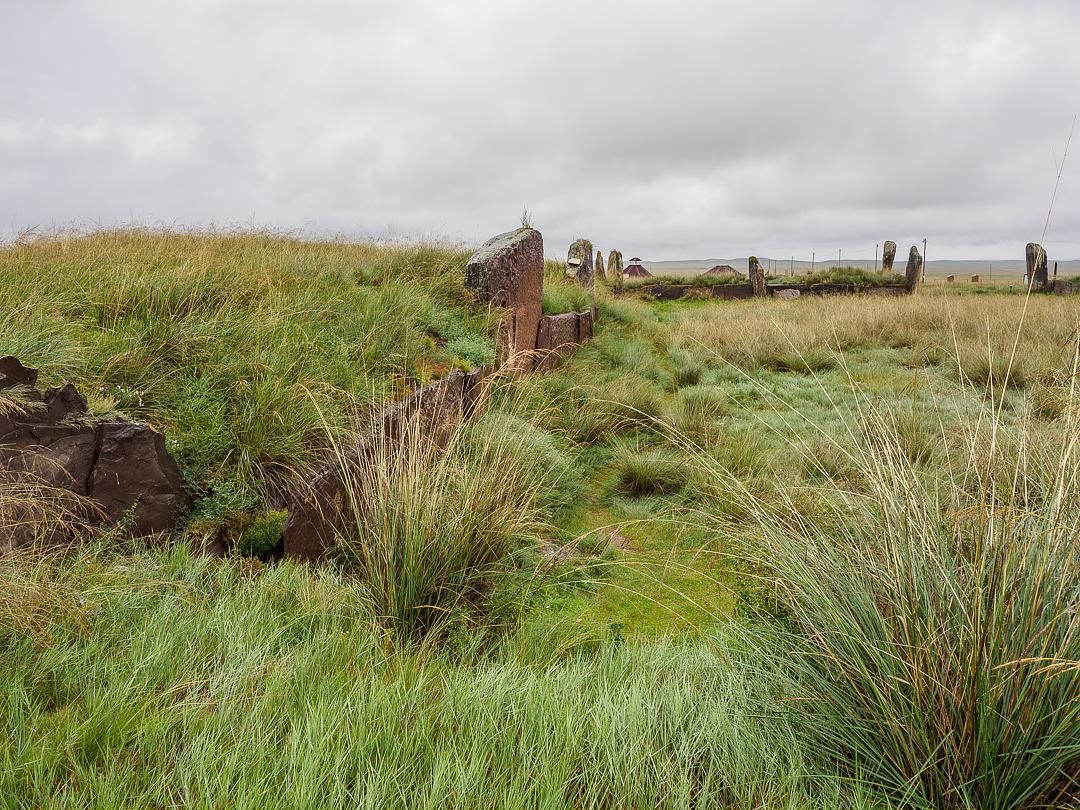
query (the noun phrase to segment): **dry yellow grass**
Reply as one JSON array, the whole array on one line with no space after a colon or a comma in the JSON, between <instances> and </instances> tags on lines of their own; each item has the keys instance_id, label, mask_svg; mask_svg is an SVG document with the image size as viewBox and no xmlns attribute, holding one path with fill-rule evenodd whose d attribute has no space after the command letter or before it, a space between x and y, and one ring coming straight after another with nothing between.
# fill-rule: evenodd
<instances>
[{"instance_id":1,"label":"dry yellow grass","mask_svg":"<svg viewBox=\"0 0 1080 810\"><path fill-rule=\"evenodd\" d=\"M1023 386L1060 367L1071 356L1080 320L1080 307L1075 299L1033 294L1026 302L1023 295L958 295L937 291L910 297L886 298L864 297L812 297L786 303L774 301L749 301L704 308L681 320L675 339L689 349L698 348L715 354L746 370L772 365L798 352L812 357L823 352L880 346L913 349L915 362L950 364L963 370L967 381L980 385L990 380L1001 385L1015 344L1015 358L1009 378L1009 386Z\"/></svg>"}]
</instances>

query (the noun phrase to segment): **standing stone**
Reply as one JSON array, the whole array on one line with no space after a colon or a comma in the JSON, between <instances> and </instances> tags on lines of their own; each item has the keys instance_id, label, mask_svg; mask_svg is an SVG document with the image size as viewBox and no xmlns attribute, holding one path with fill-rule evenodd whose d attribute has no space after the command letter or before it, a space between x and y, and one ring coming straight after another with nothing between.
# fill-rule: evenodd
<instances>
[{"instance_id":1,"label":"standing stone","mask_svg":"<svg viewBox=\"0 0 1080 810\"><path fill-rule=\"evenodd\" d=\"M617 290L621 290L623 283L623 259L621 251L616 250L612 250L609 255L607 267L607 273L612 287Z\"/></svg>"},{"instance_id":2,"label":"standing stone","mask_svg":"<svg viewBox=\"0 0 1080 810\"><path fill-rule=\"evenodd\" d=\"M754 297L766 297L767 291L764 269L756 256L750 256L748 262L748 274L753 290Z\"/></svg>"},{"instance_id":3,"label":"standing stone","mask_svg":"<svg viewBox=\"0 0 1080 810\"><path fill-rule=\"evenodd\" d=\"M594 271L595 275L603 284L607 284L609 281L605 271L605 267L603 255L601 251L597 250L594 263Z\"/></svg>"},{"instance_id":4,"label":"standing stone","mask_svg":"<svg viewBox=\"0 0 1080 810\"><path fill-rule=\"evenodd\" d=\"M955 282L955 276L954 274L950 274L946 276L946 282L951 283Z\"/></svg>"},{"instance_id":5,"label":"standing stone","mask_svg":"<svg viewBox=\"0 0 1080 810\"><path fill-rule=\"evenodd\" d=\"M1039 289L1048 287L1047 255L1045 250L1039 243L1028 243L1026 247L1026 276L1030 284Z\"/></svg>"},{"instance_id":6,"label":"standing stone","mask_svg":"<svg viewBox=\"0 0 1080 810\"><path fill-rule=\"evenodd\" d=\"M977 274L972 274L970 277L970 282L973 283L978 283L980 280L980 276Z\"/></svg>"},{"instance_id":7,"label":"standing stone","mask_svg":"<svg viewBox=\"0 0 1080 810\"><path fill-rule=\"evenodd\" d=\"M884 273L892 273L896 250L896 243L890 240L884 242L883 250L881 271Z\"/></svg>"},{"instance_id":8,"label":"standing stone","mask_svg":"<svg viewBox=\"0 0 1080 810\"><path fill-rule=\"evenodd\" d=\"M922 276L923 266L923 259L916 246L912 246L909 253L909 257L906 268L905 279L905 286L909 293L913 293L917 292Z\"/></svg>"},{"instance_id":9,"label":"standing stone","mask_svg":"<svg viewBox=\"0 0 1080 810\"><path fill-rule=\"evenodd\" d=\"M568 251L567 266L568 275L574 276L579 284L584 287L590 288L594 287L593 254L593 245L588 239L578 239L573 242Z\"/></svg>"},{"instance_id":10,"label":"standing stone","mask_svg":"<svg viewBox=\"0 0 1080 810\"><path fill-rule=\"evenodd\" d=\"M507 310L502 332L504 336L500 350L503 360L535 349L538 324L541 316L544 266L543 240L540 232L531 228L520 229L492 237L467 261L465 286L477 291L482 302Z\"/></svg>"}]
</instances>

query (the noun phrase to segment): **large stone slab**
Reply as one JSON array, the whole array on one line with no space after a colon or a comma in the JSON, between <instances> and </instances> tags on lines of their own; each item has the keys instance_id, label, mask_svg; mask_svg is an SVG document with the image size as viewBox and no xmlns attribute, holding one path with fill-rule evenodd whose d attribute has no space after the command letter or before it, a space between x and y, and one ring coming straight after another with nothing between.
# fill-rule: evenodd
<instances>
[{"instance_id":1,"label":"large stone slab","mask_svg":"<svg viewBox=\"0 0 1080 810\"><path fill-rule=\"evenodd\" d=\"M591 241L584 239L577 239L571 245L568 251L567 262L567 273L575 278L581 286L591 289L594 285L593 250Z\"/></svg>"},{"instance_id":2,"label":"large stone slab","mask_svg":"<svg viewBox=\"0 0 1080 810\"><path fill-rule=\"evenodd\" d=\"M1045 289L1048 285L1047 253L1039 243L1027 243L1025 251L1027 282L1037 289Z\"/></svg>"},{"instance_id":3,"label":"large stone slab","mask_svg":"<svg viewBox=\"0 0 1080 810\"><path fill-rule=\"evenodd\" d=\"M579 321L580 313L563 313L542 317L539 327L537 343L538 357L536 367L536 371L545 371L554 367L560 358L572 352L578 343L580 331Z\"/></svg>"},{"instance_id":4,"label":"large stone slab","mask_svg":"<svg viewBox=\"0 0 1080 810\"><path fill-rule=\"evenodd\" d=\"M768 293L765 278L764 269L757 257L751 256L748 261L748 275L753 291L754 297L765 297Z\"/></svg>"},{"instance_id":5,"label":"large stone slab","mask_svg":"<svg viewBox=\"0 0 1080 810\"><path fill-rule=\"evenodd\" d=\"M891 239L884 242L883 251L881 271L884 273L891 273L893 270L897 245Z\"/></svg>"},{"instance_id":6,"label":"large stone slab","mask_svg":"<svg viewBox=\"0 0 1080 810\"><path fill-rule=\"evenodd\" d=\"M540 232L531 228L522 228L492 237L467 262L465 277L466 286L476 291L480 301L507 310L503 333L503 344L500 348L501 360L517 356L517 362L528 366L530 352L534 349L538 324L542 311L542 298L544 265L543 240Z\"/></svg>"},{"instance_id":7,"label":"large stone slab","mask_svg":"<svg viewBox=\"0 0 1080 810\"><path fill-rule=\"evenodd\" d=\"M923 259L917 247L913 245L910 249L905 274L905 285L907 292L912 293L917 292L923 273Z\"/></svg>"},{"instance_id":8,"label":"large stone slab","mask_svg":"<svg viewBox=\"0 0 1080 810\"><path fill-rule=\"evenodd\" d=\"M620 250L612 250L609 255L606 271L609 285L614 289L621 290L623 285L623 257Z\"/></svg>"}]
</instances>

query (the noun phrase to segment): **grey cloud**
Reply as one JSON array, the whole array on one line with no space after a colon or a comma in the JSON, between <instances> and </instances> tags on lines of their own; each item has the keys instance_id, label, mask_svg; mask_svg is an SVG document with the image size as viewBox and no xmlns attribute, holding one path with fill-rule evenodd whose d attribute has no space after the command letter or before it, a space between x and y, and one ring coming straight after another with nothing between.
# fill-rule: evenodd
<instances>
[{"instance_id":1,"label":"grey cloud","mask_svg":"<svg viewBox=\"0 0 1080 810\"><path fill-rule=\"evenodd\" d=\"M891 3L848 0L747 2L523 2L406 0L400 2L197 0L176 4L122 0L59 0L29 4L0 0L0 234L30 226L93 222L240 223L364 235L405 232L474 242L514 225L522 205L529 206L554 255L578 234L651 258L809 254L871 255L876 241L930 238L936 257L1017 258L1025 241L1039 236L1070 123L1079 105L1080 54L1072 41L1080 25L1076 3L985 0ZM1056 256L1080 256L1080 174L1075 153L1066 169L1047 245Z\"/></svg>"}]
</instances>

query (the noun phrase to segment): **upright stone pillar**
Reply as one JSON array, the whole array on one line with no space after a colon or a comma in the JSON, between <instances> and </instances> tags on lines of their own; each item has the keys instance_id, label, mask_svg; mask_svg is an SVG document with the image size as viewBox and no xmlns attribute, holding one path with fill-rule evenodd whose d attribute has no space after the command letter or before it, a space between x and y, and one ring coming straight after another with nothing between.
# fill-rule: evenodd
<instances>
[{"instance_id":1,"label":"upright stone pillar","mask_svg":"<svg viewBox=\"0 0 1080 810\"><path fill-rule=\"evenodd\" d=\"M594 287L593 252L592 243L586 239L577 239L571 245L568 252L567 265L568 275L574 276L579 284L584 287L590 288Z\"/></svg>"},{"instance_id":2,"label":"upright stone pillar","mask_svg":"<svg viewBox=\"0 0 1080 810\"><path fill-rule=\"evenodd\" d=\"M909 293L913 293L917 292L922 277L923 269L923 258L918 250L916 246L912 246L909 253L909 257L906 268L905 279L905 286Z\"/></svg>"},{"instance_id":3,"label":"upright stone pillar","mask_svg":"<svg viewBox=\"0 0 1080 810\"><path fill-rule=\"evenodd\" d=\"M883 248L882 262L881 269L882 273L892 273L896 250L896 243L890 240L885 242Z\"/></svg>"},{"instance_id":4,"label":"upright stone pillar","mask_svg":"<svg viewBox=\"0 0 1080 810\"><path fill-rule=\"evenodd\" d=\"M753 295L756 297L763 297L767 296L767 290L764 269L756 256L750 256L748 262L748 271L749 279L753 288Z\"/></svg>"},{"instance_id":5,"label":"upright stone pillar","mask_svg":"<svg viewBox=\"0 0 1080 810\"><path fill-rule=\"evenodd\" d=\"M606 285L610 282L605 271L605 267L603 255L601 251L597 250L596 252L594 264L594 275L601 283Z\"/></svg>"},{"instance_id":6,"label":"upright stone pillar","mask_svg":"<svg viewBox=\"0 0 1080 810\"><path fill-rule=\"evenodd\" d=\"M480 301L506 310L499 361L503 361L523 352L532 352L536 347L537 332L542 310L544 263L543 240L540 232L531 228L521 228L495 237L484 244L467 262L465 277L466 286L477 291Z\"/></svg>"},{"instance_id":7,"label":"upright stone pillar","mask_svg":"<svg viewBox=\"0 0 1080 810\"><path fill-rule=\"evenodd\" d=\"M609 255L607 267L607 274L612 287L617 290L621 290L623 285L623 258L620 250L612 250Z\"/></svg>"},{"instance_id":8,"label":"upright stone pillar","mask_svg":"<svg viewBox=\"0 0 1080 810\"><path fill-rule=\"evenodd\" d=\"M1027 277L1031 285L1037 289L1044 289L1048 286L1047 255L1045 250L1039 243L1028 243L1026 247L1026 265Z\"/></svg>"}]
</instances>

